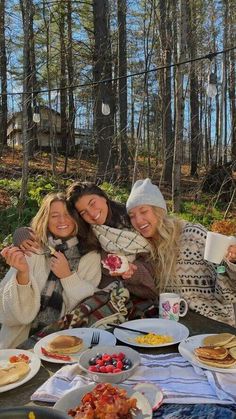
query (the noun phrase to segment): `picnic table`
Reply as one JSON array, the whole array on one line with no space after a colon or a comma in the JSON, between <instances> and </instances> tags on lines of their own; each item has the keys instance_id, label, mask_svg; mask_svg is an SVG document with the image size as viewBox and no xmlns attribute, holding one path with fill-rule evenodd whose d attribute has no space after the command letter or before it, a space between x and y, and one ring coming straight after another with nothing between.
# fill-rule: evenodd
<instances>
[{"instance_id":1,"label":"picnic table","mask_svg":"<svg viewBox=\"0 0 236 419\"><path fill-rule=\"evenodd\" d=\"M50 405L44 402L34 402L30 400L31 395L53 374L63 366L59 364L42 361L40 369L36 375L32 379L21 386L6 392L0 394L0 404L1 408L16 406L39 405ZM202 334L213 334L225 332L236 334L236 329L231 326L205 317L190 310L189 310L186 316L180 319L180 323L181 323L188 327L190 336ZM164 417L165 410L169 412L171 408L181 410L182 408L183 417L190 417L189 412L196 414L196 410L200 407L196 405L164 405L156 412L155 417ZM169 346L157 348L147 348L135 347L140 353L159 354L178 352L178 344ZM216 416L212 416L210 417L230 418L236 417L236 405L231 405L223 406L217 405L218 410ZM33 349L34 342L30 339L29 339L20 346L23 349ZM208 409L213 412L213 405L202 405L202 409ZM124 343L118 341L117 344L121 344L124 345ZM182 416L172 416L176 418ZM209 417L204 415L200 417ZM223 413L219 413L221 409ZM194 418L198 416L190 416ZM186 415L186 408L188 413ZM226 411L226 417L224 415Z\"/></svg>"}]
</instances>

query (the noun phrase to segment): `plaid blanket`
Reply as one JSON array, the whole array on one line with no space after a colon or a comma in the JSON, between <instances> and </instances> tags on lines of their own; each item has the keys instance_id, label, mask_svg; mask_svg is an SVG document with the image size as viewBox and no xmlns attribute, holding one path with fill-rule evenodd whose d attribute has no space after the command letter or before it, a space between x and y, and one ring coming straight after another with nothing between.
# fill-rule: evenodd
<instances>
[{"instance_id":1,"label":"plaid blanket","mask_svg":"<svg viewBox=\"0 0 236 419\"><path fill-rule=\"evenodd\" d=\"M27 340L17 347L19 348L28 349L33 347L38 340L45 336L58 331L71 328L86 327L97 327L105 329L111 329L106 325L111 322L119 324L132 319L148 317L155 317L157 314L157 308L153 306L153 301L149 300L136 299L131 299L128 291L120 281L113 281L108 287L97 292L92 296L79 303L79 305L70 313L68 313L62 318L48 326L44 327L42 330L31 336Z\"/></svg>"}]
</instances>

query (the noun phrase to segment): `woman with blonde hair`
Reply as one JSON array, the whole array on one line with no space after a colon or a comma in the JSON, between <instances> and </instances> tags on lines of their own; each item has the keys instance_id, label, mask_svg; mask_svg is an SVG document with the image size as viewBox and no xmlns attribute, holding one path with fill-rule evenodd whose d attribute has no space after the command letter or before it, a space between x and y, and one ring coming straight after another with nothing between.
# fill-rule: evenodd
<instances>
[{"instance_id":1,"label":"woman with blonde hair","mask_svg":"<svg viewBox=\"0 0 236 419\"><path fill-rule=\"evenodd\" d=\"M167 215L166 203L158 187L152 183L149 179L139 180L134 184L126 204L127 211L133 227L150 242L152 251L152 261L157 289L159 293L173 291L177 292L186 299L191 309L207 317L235 326L235 315L233 305L236 301L236 245L230 246L227 254L222 262L223 273L218 273L215 265L204 259L204 253L207 231L202 225L190 223Z\"/></svg>"},{"instance_id":2,"label":"woman with blonde hair","mask_svg":"<svg viewBox=\"0 0 236 419\"><path fill-rule=\"evenodd\" d=\"M78 226L68 211L63 193L50 193L44 199L38 212L32 221L31 226L39 244L30 255L20 247L15 245L4 248L1 253L10 267L6 275L0 283L0 321L2 325L0 333L0 348L13 348L23 342L27 337L60 318L66 313L71 311L82 300L94 294L101 279L101 258L99 253L83 248L83 243L79 241L79 235ZM34 240L30 241L35 244Z\"/></svg>"}]
</instances>

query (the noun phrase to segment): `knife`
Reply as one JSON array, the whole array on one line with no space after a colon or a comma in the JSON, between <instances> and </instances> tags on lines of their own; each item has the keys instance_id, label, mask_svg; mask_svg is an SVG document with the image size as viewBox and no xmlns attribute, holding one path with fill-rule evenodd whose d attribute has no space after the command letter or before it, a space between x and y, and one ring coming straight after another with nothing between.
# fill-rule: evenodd
<instances>
[{"instance_id":1,"label":"knife","mask_svg":"<svg viewBox=\"0 0 236 419\"><path fill-rule=\"evenodd\" d=\"M138 330L134 329L119 325L115 324L111 324L113 323L109 324L109 323L106 325L113 327L113 328L117 328L120 329L134 332L142 334L146 334L145 335L150 333L154 333L153 332L147 331Z\"/></svg>"}]
</instances>

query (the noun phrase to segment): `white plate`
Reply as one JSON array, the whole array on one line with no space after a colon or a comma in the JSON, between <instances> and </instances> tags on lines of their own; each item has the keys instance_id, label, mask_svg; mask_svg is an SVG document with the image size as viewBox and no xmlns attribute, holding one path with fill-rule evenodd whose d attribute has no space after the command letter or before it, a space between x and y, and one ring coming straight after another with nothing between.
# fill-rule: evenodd
<instances>
[{"instance_id":1,"label":"white plate","mask_svg":"<svg viewBox=\"0 0 236 419\"><path fill-rule=\"evenodd\" d=\"M61 363L61 364L77 362L79 356L82 351L88 348L91 342L92 335L94 331L98 331L100 335L99 344L105 346L105 345L112 346L116 345L116 340L115 336L111 333L97 328L74 328L68 329L56 332L46 336L38 341L34 347L34 352L43 360L54 363ZM65 361L51 358L43 355L41 351L41 347L46 348L47 344L55 337L59 335L68 335L80 337L83 341L83 347L78 353L70 355L72 359L71 361Z\"/></svg>"},{"instance_id":2,"label":"white plate","mask_svg":"<svg viewBox=\"0 0 236 419\"><path fill-rule=\"evenodd\" d=\"M187 327L173 320L158 319L152 318L146 319L134 320L123 323L122 326L132 328L138 330L150 332L160 335L167 335L173 337L173 342L163 344L155 345L143 344L135 342L135 337L140 336L140 334L135 332L127 331L115 328L113 332L117 339L132 346L153 348L157 347L161 347L168 346L178 343L185 339L189 336L189 331Z\"/></svg>"},{"instance_id":3,"label":"white plate","mask_svg":"<svg viewBox=\"0 0 236 419\"><path fill-rule=\"evenodd\" d=\"M80 403L83 396L87 393L93 390L96 385L92 383L91 385L87 385L71 391L64 395L54 406L55 408L64 412L68 412L68 410L77 407ZM150 404L146 397L140 393L131 389L127 386L121 385L113 385L119 388L124 388L127 392L128 397L133 397L137 399L137 405L140 410L137 414L133 414L133 419L152 419L152 409Z\"/></svg>"},{"instance_id":4,"label":"white plate","mask_svg":"<svg viewBox=\"0 0 236 419\"><path fill-rule=\"evenodd\" d=\"M235 366L228 368L221 368L208 365L204 364L197 360L195 356L194 355L194 349L198 347L203 346L203 339L208 336L210 336L210 334L201 334L203 335L198 335L190 337L180 343L178 348L180 353L184 359L188 360L191 364L195 365L204 369L210 370L218 372L231 373L236 373L236 368Z\"/></svg>"},{"instance_id":5,"label":"white plate","mask_svg":"<svg viewBox=\"0 0 236 419\"><path fill-rule=\"evenodd\" d=\"M30 370L26 376L22 379L10 384L4 386L0 386L0 393L13 389L25 383L35 376L38 371L40 368L41 362L38 356L32 352L30 351L19 349L7 349L3 350L0 350L0 365L1 367L5 366L8 362L10 357L14 355L24 354L28 356L30 360L29 367L30 365Z\"/></svg>"}]
</instances>

